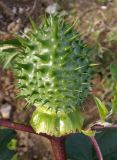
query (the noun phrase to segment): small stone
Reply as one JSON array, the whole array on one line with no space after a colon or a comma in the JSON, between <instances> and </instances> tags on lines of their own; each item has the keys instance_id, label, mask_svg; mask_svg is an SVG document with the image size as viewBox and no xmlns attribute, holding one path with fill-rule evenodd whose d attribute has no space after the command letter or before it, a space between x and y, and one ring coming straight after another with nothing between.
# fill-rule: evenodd
<instances>
[{"instance_id":1,"label":"small stone","mask_svg":"<svg viewBox=\"0 0 117 160\"><path fill-rule=\"evenodd\" d=\"M2 105L0 109L1 114L3 118L9 119L10 118L12 106L8 103L6 103Z\"/></svg>"},{"instance_id":2,"label":"small stone","mask_svg":"<svg viewBox=\"0 0 117 160\"><path fill-rule=\"evenodd\" d=\"M19 10L19 14L23 14L24 13L24 9L20 7Z\"/></svg>"},{"instance_id":3,"label":"small stone","mask_svg":"<svg viewBox=\"0 0 117 160\"><path fill-rule=\"evenodd\" d=\"M24 29L24 33L27 34L30 30L31 32L31 29L27 27L25 28Z\"/></svg>"},{"instance_id":4,"label":"small stone","mask_svg":"<svg viewBox=\"0 0 117 160\"><path fill-rule=\"evenodd\" d=\"M17 153L20 155L18 156L23 156L24 153L22 152Z\"/></svg>"},{"instance_id":5,"label":"small stone","mask_svg":"<svg viewBox=\"0 0 117 160\"><path fill-rule=\"evenodd\" d=\"M36 155L35 154L33 158L36 159L39 157Z\"/></svg>"},{"instance_id":6,"label":"small stone","mask_svg":"<svg viewBox=\"0 0 117 160\"><path fill-rule=\"evenodd\" d=\"M16 23L21 23L21 19L19 17L16 21Z\"/></svg>"},{"instance_id":7,"label":"small stone","mask_svg":"<svg viewBox=\"0 0 117 160\"><path fill-rule=\"evenodd\" d=\"M103 10L106 10L107 8L107 6L101 6L102 11Z\"/></svg>"},{"instance_id":8,"label":"small stone","mask_svg":"<svg viewBox=\"0 0 117 160\"><path fill-rule=\"evenodd\" d=\"M13 7L12 11L15 15L17 12L17 8L15 7Z\"/></svg>"},{"instance_id":9,"label":"small stone","mask_svg":"<svg viewBox=\"0 0 117 160\"><path fill-rule=\"evenodd\" d=\"M63 16L67 16L68 14L68 12L64 10L60 12L60 15Z\"/></svg>"},{"instance_id":10,"label":"small stone","mask_svg":"<svg viewBox=\"0 0 117 160\"><path fill-rule=\"evenodd\" d=\"M4 18L3 17L3 15L0 15L0 19Z\"/></svg>"},{"instance_id":11,"label":"small stone","mask_svg":"<svg viewBox=\"0 0 117 160\"><path fill-rule=\"evenodd\" d=\"M45 11L46 12L50 14L53 14L60 10L60 7L58 3L53 3L53 4L48 6Z\"/></svg>"},{"instance_id":12,"label":"small stone","mask_svg":"<svg viewBox=\"0 0 117 160\"><path fill-rule=\"evenodd\" d=\"M47 157L43 157L43 160L47 160Z\"/></svg>"},{"instance_id":13,"label":"small stone","mask_svg":"<svg viewBox=\"0 0 117 160\"><path fill-rule=\"evenodd\" d=\"M28 5L25 9L26 12L29 12L30 11L30 7Z\"/></svg>"},{"instance_id":14,"label":"small stone","mask_svg":"<svg viewBox=\"0 0 117 160\"><path fill-rule=\"evenodd\" d=\"M11 22L8 26L7 29L9 33L14 33L19 31L21 24L21 19L19 19L15 22Z\"/></svg>"}]
</instances>

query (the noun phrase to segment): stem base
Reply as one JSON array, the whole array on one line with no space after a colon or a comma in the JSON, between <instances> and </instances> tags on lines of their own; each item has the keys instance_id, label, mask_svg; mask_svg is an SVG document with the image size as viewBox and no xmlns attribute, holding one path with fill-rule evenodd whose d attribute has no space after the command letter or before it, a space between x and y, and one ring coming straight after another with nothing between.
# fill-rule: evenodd
<instances>
[{"instance_id":1,"label":"stem base","mask_svg":"<svg viewBox=\"0 0 117 160\"><path fill-rule=\"evenodd\" d=\"M52 145L52 147L54 154L55 160L67 160L67 158L65 152L65 137L56 138L52 137L54 138L50 138L52 139L50 140Z\"/></svg>"}]
</instances>

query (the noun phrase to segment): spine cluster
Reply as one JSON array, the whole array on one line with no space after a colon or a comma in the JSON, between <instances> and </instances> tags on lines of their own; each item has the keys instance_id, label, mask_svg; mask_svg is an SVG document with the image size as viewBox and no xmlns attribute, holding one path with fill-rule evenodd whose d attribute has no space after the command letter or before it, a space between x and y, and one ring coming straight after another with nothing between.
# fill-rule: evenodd
<instances>
[{"instance_id":1,"label":"spine cluster","mask_svg":"<svg viewBox=\"0 0 117 160\"><path fill-rule=\"evenodd\" d=\"M45 19L43 24L39 28L32 22L33 29L23 38L18 37L18 41L20 45L15 44L15 47L13 48L12 57L9 58L7 65L12 61L12 67L17 75L18 81L18 86L20 89L20 96L25 98L29 105L35 105L37 108L32 117L31 122L32 127L38 132L43 132L54 135L59 136L66 134L70 132L75 132L76 130L80 130L83 120L80 121L81 117L81 113L79 111L81 105L87 96L89 91L91 70L90 65L90 50L80 37L79 33L75 32L71 26L67 24L57 15L53 15Z\"/></svg>"}]
</instances>

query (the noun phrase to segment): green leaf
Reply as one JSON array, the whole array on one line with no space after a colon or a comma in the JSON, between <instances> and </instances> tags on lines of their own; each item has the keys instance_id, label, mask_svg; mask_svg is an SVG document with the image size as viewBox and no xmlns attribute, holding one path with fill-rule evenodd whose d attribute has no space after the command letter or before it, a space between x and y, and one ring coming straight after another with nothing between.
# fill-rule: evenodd
<instances>
[{"instance_id":1,"label":"green leaf","mask_svg":"<svg viewBox=\"0 0 117 160\"><path fill-rule=\"evenodd\" d=\"M113 113L117 112L117 88L114 94L114 99L112 101L112 113Z\"/></svg>"},{"instance_id":2,"label":"green leaf","mask_svg":"<svg viewBox=\"0 0 117 160\"><path fill-rule=\"evenodd\" d=\"M67 158L70 160L98 160L97 157L96 153L88 137L82 134L73 134L69 136L68 136L66 140L66 145L65 143L66 148ZM117 140L116 142L117 136L117 130L113 130L115 129L111 130L107 130L96 134L96 139L98 143L103 156L103 159L106 160L117 160Z\"/></svg>"},{"instance_id":3,"label":"green leaf","mask_svg":"<svg viewBox=\"0 0 117 160\"><path fill-rule=\"evenodd\" d=\"M68 137L66 140L66 148L67 158L71 160L95 160L93 159L92 150L92 146L90 142L88 137L83 134L73 134L69 136Z\"/></svg>"},{"instance_id":4,"label":"green leaf","mask_svg":"<svg viewBox=\"0 0 117 160\"><path fill-rule=\"evenodd\" d=\"M108 111L105 105L96 97L95 96L95 101L98 108L100 118L102 123L104 122L106 117L108 113Z\"/></svg>"},{"instance_id":5,"label":"green leaf","mask_svg":"<svg viewBox=\"0 0 117 160\"><path fill-rule=\"evenodd\" d=\"M13 150L17 149L16 148L17 141L14 137L7 145L8 149Z\"/></svg>"},{"instance_id":6,"label":"green leaf","mask_svg":"<svg viewBox=\"0 0 117 160\"><path fill-rule=\"evenodd\" d=\"M108 130L101 132L103 133L97 133L96 136L97 141L99 145L100 149L102 152L104 159L105 160L117 160L117 141L116 143L117 135L117 129L110 129L112 130ZM97 157L95 153L94 152L94 156L95 154L94 159L98 160L97 159Z\"/></svg>"},{"instance_id":7,"label":"green leaf","mask_svg":"<svg viewBox=\"0 0 117 160\"><path fill-rule=\"evenodd\" d=\"M112 76L116 83L117 83L117 65L113 64L111 64L110 67L110 69Z\"/></svg>"},{"instance_id":8,"label":"green leaf","mask_svg":"<svg viewBox=\"0 0 117 160\"><path fill-rule=\"evenodd\" d=\"M17 152L12 148L13 146L10 148L10 145L12 141L12 139L14 139L16 135L14 131L9 129L0 129L0 160L11 160L15 154Z\"/></svg>"},{"instance_id":9,"label":"green leaf","mask_svg":"<svg viewBox=\"0 0 117 160\"><path fill-rule=\"evenodd\" d=\"M11 160L18 160L18 157L16 153Z\"/></svg>"}]
</instances>

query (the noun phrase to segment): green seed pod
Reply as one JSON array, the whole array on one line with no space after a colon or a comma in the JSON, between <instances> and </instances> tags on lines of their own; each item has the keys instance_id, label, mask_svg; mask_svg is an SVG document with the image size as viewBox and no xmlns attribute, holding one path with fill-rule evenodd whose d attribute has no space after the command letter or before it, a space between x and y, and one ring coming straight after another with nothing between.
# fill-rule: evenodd
<instances>
[{"instance_id":1,"label":"green seed pod","mask_svg":"<svg viewBox=\"0 0 117 160\"><path fill-rule=\"evenodd\" d=\"M4 44L1 50L0 55L2 58L4 56L5 66L11 66L14 70L18 79L18 86L21 92L20 96L25 98L30 105L34 104L37 108L34 112L30 121L32 126L37 133L43 132L49 134L57 136L61 136L67 134L71 132L75 132L81 128L83 124L83 118L81 118L80 108L87 96L89 91L91 70L90 65L90 50L80 37L79 33L75 32L71 26L67 24L57 15L52 15L48 18L45 18L45 20L41 26L37 27L31 19L33 29L24 38L18 37L17 43L11 42L5 49ZM3 54L6 52L8 54Z\"/></svg>"}]
</instances>

